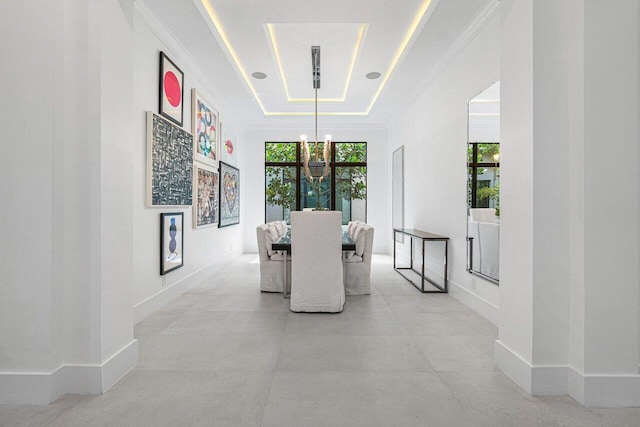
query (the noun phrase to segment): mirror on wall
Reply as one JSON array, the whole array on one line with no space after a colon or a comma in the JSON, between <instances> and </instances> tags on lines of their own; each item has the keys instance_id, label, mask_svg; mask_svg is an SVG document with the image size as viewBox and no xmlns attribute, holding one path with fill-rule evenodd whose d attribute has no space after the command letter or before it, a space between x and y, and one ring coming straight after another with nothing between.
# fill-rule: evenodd
<instances>
[{"instance_id":1,"label":"mirror on wall","mask_svg":"<svg viewBox=\"0 0 640 427\"><path fill-rule=\"evenodd\" d=\"M400 229L404 228L404 146L401 146L393 152L392 165L392 227L395 229ZM400 232L396 234L396 240L403 242L403 236Z\"/></svg>"},{"instance_id":2,"label":"mirror on wall","mask_svg":"<svg viewBox=\"0 0 640 427\"><path fill-rule=\"evenodd\" d=\"M467 198L467 270L497 284L499 280L500 184L500 87L498 81L470 100L468 104L468 138L467 169L468 173Z\"/></svg>"}]
</instances>

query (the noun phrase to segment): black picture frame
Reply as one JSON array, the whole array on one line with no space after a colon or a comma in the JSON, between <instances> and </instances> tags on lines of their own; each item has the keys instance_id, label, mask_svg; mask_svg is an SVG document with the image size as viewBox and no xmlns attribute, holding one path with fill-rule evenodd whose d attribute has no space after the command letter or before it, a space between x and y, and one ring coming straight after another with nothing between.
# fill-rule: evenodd
<instances>
[{"instance_id":1,"label":"black picture frame","mask_svg":"<svg viewBox=\"0 0 640 427\"><path fill-rule=\"evenodd\" d=\"M220 160L219 165L219 217L218 228L239 224L240 218L240 173L239 169Z\"/></svg>"},{"instance_id":2,"label":"black picture frame","mask_svg":"<svg viewBox=\"0 0 640 427\"><path fill-rule=\"evenodd\" d=\"M183 126L184 104L184 73L164 52L160 51L159 56L159 114L164 117L180 126Z\"/></svg>"},{"instance_id":3,"label":"black picture frame","mask_svg":"<svg viewBox=\"0 0 640 427\"><path fill-rule=\"evenodd\" d=\"M184 213L180 212L175 212L171 213L160 213L160 275L164 275L168 273L184 266Z\"/></svg>"}]
</instances>

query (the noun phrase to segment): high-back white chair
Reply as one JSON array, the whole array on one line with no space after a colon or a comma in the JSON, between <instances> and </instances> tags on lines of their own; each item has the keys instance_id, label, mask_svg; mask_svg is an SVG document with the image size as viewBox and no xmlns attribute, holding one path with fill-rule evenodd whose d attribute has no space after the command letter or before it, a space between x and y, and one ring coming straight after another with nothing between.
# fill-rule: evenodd
<instances>
[{"instance_id":1,"label":"high-back white chair","mask_svg":"<svg viewBox=\"0 0 640 427\"><path fill-rule=\"evenodd\" d=\"M344 253L343 260L345 291L347 295L365 295L371 293L371 263L373 246L374 230L372 226L365 224L360 224L355 231L350 237L355 240L356 246L355 251L351 251Z\"/></svg>"},{"instance_id":2,"label":"high-back white chair","mask_svg":"<svg viewBox=\"0 0 640 427\"><path fill-rule=\"evenodd\" d=\"M285 221L278 221L257 226L257 241L260 264L261 282L261 291L266 292L283 292L285 275L284 271L285 259L286 254L280 251L274 251L271 244L276 241L286 234L287 228ZM290 273L290 265L287 264L288 268L287 277Z\"/></svg>"},{"instance_id":3,"label":"high-back white chair","mask_svg":"<svg viewBox=\"0 0 640 427\"><path fill-rule=\"evenodd\" d=\"M345 293L343 281L342 257L342 241L341 212L335 211L324 211L304 212L296 211L291 213L291 239L292 245L291 290L290 309L295 312L342 312L345 300Z\"/></svg>"}]
</instances>

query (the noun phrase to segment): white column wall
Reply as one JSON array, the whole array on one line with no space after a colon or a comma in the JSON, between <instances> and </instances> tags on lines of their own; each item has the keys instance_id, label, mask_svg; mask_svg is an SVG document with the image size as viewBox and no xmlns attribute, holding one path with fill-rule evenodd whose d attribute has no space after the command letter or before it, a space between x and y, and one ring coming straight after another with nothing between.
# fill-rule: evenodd
<instances>
[{"instance_id":1,"label":"white column wall","mask_svg":"<svg viewBox=\"0 0 640 427\"><path fill-rule=\"evenodd\" d=\"M503 0L501 4L502 27L501 50L501 208L500 300L500 341L520 357L530 360L532 353L532 333L533 323L531 303L533 292L533 149L532 145L533 127L530 119L533 113L532 87L533 83L532 51L533 47L532 4L528 2L518 2Z\"/></svg>"},{"instance_id":2,"label":"white column wall","mask_svg":"<svg viewBox=\"0 0 640 427\"><path fill-rule=\"evenodd\" d=\"M390 210L387 197L390 192L390 156L388 155L387 132L386 128L381 126L355 126L326 124L321 127L321 135L332 134L334 141L367 141L367 222L375 228L374 246L373 250L377 253L389 253L391 238L391 229ZM264 142L287 142L296 141L302 133L313 134L307 130L312 122L300 122L298 126L286 123L276 126L259 126L247 128L245 135L246 146L245 150L246 164L244 179L251 184L244 187L246 204L242 212L242 221L246 224L244 236L244 252L257 253L256 227L265 222L265 195Z\"/></svg>"},{"instance_id":3,"label":"white column wall","mask_svg":"<svg viewBox=\"0 0 640 427\"><path fill-rule=\"evenodd\" d=\"M101 360L105 360L120 351L133 335L133 232L132 164L133 108L133 65L131 59L133 55L133 29L130 23L132 10L115 1L102 2L98 12L110 25L101 27L101 95L100 106L103 125L100 129L101 133L101 222L100 238L101 246L101 290L100 299L102 308L100 322L102 329Z\"/></svg>"},{"instance_id":4,"label":"white column wall","mask_svg":"<svg viewBox=\"0 0 640 427\"><path fill-rule=\"evenodd\" d=\"M390 129L388 160L390 165L392 152L404 144L405 172L405 227L420 229L449 237L449 282L451 294L497 324L498 319L499 291L496 285L466 272L467 198L467 145L468 101L500 78L500 19L497 10L472 39L466 42L461 50L413 105L397 117L397 124ZM509 160L501 158L501 164ZM504 267L501 262L501 276Z\"/></svg>"},{"instance_id":5,"label":"white column wall","mask_svg":"<svg viewBox=\"0 0 640 427\"><path fill-rule=\"evenodd\" d=\"M129 177L126 173L112 177L111 172L130 143L130 115L132 68L130 64L131 29L118 1L67 0L37 3L11 1L0 4L3 33L7 37L2 45L3 61L3 128L5 132L2 166L12 184L3 189L3 201L19 210L3 210L6 238L13 253L2 257L3 294L0 300L0 403L47 403L66 393L101 393L136 363L137 351L132 325L130 238L131 220ZM108 37L101 32L118 29L118 37Z\"/></svg>"},{"instance_id":6,"label":"white column wall","mask_svg":"<svg viewBox=\"0 0 640 427\"><path fill-rule=\"evenodd\" d=\"M571 2L504 0L502 4L502 147L501 228L501 302L500 337L496 347L496 362L507 373L532 394L569 394L584 404L611 406L640 404L639 348L638 189L638 1L604 2L576 0Z\"/></svg>"},{"instance_id":7,"label":"white column wall","mask_svg":"<svg viewBox=\"0 0 640 427\"><path fill-rule=\"evenodd\" d=\"M638 1L622 0L613 5L608 2L584 1L584 152L585 172L584 176L585 291L585 374L637 374L639 357L637 340L639 311L638 300L640 277L638 270L638 137L638 57L633 55L638 51ZM603 173L599 176L589 172L597 168Z\"/></svg>"},{"instance_id":8,"label":"white column wall","mask_svg":"<svg viewBox=\"0 0 640 427\"><path fill-rule=\"evenodd\" d=\"M51 17L57 16L53 2L38 4L15 0L0 2L0 16L12 18L2 18L3 42L0 46L3 78L0 82L4 102L0 103L0 117L3 131L0 167L5 184L0 187L3 208L0 212L0 221L3 225L3 245L0 267L3 282L0 291L0 372L27 370L48 372L56 363L49 358L54 346L52 326L54 322L52 302L53 288L53 241L54 219L53 215L54 175L54 164L52 160L55 149L53 138L55 128L54 89L54 77L51 73L57 60L54 45L55 24Z\"/></svg>"}]
</instances>

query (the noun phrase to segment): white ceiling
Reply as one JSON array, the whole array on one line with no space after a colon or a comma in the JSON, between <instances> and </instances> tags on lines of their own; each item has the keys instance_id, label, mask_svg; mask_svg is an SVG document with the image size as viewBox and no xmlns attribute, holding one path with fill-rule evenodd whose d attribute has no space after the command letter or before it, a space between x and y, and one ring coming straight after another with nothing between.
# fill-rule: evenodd
<instances>
[{"instance_id":1,"label":"white ceiling","mask_svg":"<svg viewBox=\"0 0 640 427\"><path fill-rule=\"evenodd\" d=\"M434 75L439 62L484 7L497 0L145 0L147 5L213 77L226 82L220 89L221 95L230 98L249 123L296 121L295 116L314 115L314 93L312 81L311 45L321 46L321 87L318 92L320 115L332 116L331 120L384 124L387 118L417 95L428 83L427 78ZM364 76L370 72L381 72L381 78L372 81ZM266 72L267 78L261 81L250 76L254 72Z\"/></svg>"}]
</instances>

